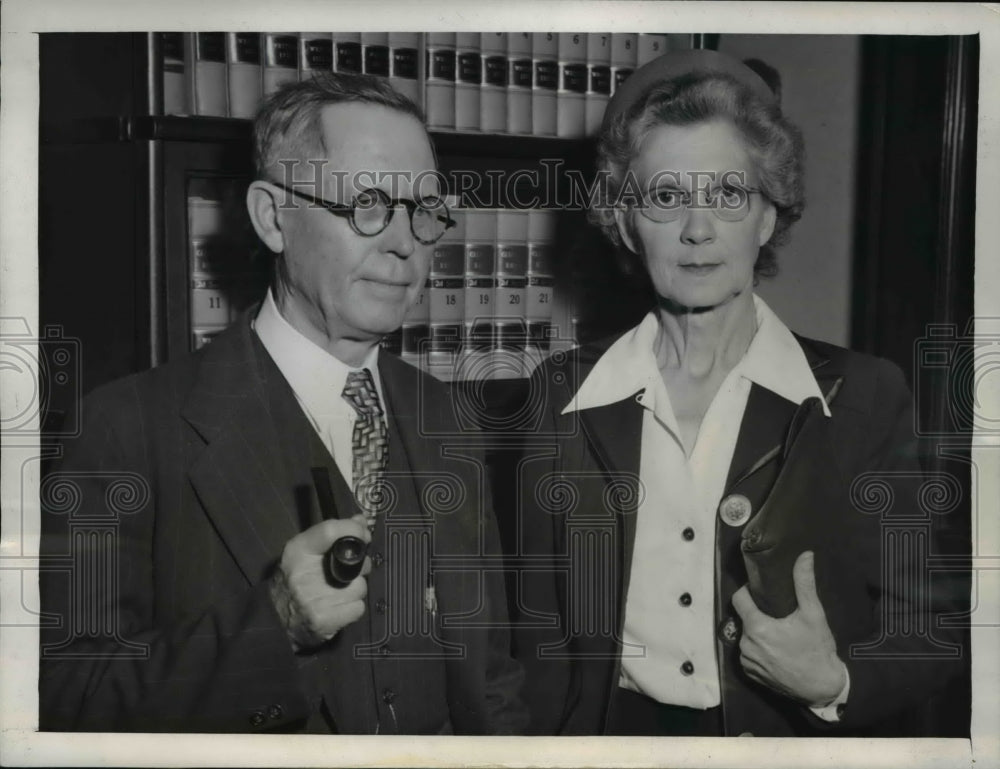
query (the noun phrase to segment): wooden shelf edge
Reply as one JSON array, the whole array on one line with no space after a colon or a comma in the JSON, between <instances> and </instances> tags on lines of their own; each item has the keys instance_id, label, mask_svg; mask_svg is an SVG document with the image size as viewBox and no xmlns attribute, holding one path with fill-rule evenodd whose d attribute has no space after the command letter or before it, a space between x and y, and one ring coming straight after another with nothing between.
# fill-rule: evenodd
<instances>
[{"instance_id":1,"label":"wooden shelf edge","mask_svg":"<svg viewBox=\"0 0 1000 769\"><path fill-rule=\"evenodd\" d=\"M196 116L171 115L167 116L114 116L105 118L41 124L42 138L46 143L145 140L206 141L249 141L253 124L249 119ZM545 157L592 157L595 140L501 134L467 133L431 130L430 134L439 154L453 156L523 158L536 160Z\"/></svg>"}]
</instances>

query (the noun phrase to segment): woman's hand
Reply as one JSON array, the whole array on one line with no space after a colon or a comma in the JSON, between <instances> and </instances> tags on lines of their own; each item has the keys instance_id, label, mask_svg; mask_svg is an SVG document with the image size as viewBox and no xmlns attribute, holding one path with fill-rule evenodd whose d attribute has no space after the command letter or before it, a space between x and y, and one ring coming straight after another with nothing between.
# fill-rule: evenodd
<instances>
[{"instance_id":1,"label":"woman's hand","mask_svg":"<svg viewBox=\"0 0 1000 769\"><path fill-rule=\"evenodd\" d=\"M777 620L761 611L751 597L747 586L742 587L733 597L732 602L743 623L743 633L740 645L742 667L750 677L776 691L812 707L824 707L838 697L847 682L847 669L837 654L835 641L816 591L813 552L805 551L797 559L792 570L798 608L786 617Z\"/></svg>"}]
</instances>

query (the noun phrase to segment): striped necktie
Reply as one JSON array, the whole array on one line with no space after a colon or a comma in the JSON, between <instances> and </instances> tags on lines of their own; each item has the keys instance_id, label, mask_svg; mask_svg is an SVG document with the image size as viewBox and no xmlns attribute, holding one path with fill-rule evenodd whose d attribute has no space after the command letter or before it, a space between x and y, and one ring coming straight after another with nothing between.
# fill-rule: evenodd
<instances>
[{"instance_id":1,"label":"striped necktie","mask_svg":"<svg viewBox=\"0 0 1000 769\"><path fill-rule=\"evenodd\" d=\"M383 410L369 369L349 372L342 396L357 412L352 435L352 469L354 494L371 528L385 495L380 482L387 464L388 454L388 433Z\"/></svg>"}]
</instances>

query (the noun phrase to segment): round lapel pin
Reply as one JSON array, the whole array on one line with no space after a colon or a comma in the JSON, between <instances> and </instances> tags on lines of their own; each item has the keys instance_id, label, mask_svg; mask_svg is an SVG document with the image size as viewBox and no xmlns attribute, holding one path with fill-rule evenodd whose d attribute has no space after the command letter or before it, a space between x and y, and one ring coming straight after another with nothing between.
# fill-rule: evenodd
<instances>
[{"instance_id":1,"label":"round lapel pin","mask_svg":"<svg viewBox=\"0 0 1000 769\"><path fill-rule=\"evenodd\" d=\"M724 523L730 526L735 527L741 526L749 520L752 512L752 506L750 500L745 496L741 494L731 494L723 499L718 508L720 517Z\"/></svg>"}]
</instances>

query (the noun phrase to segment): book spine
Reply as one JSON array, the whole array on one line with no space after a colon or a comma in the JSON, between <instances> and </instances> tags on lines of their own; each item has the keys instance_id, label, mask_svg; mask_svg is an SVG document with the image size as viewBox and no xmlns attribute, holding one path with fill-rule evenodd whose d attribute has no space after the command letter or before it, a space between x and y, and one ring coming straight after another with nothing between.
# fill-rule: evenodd
<instances>
[{"instance_id":1,"label":"book spine","mask_svg":"<svg viewBox=\"0 0 1000 769\"><path fill-rule=\"evenodd\" d=\"M464 318L464 353L474 355L488 354L493 344L493 320L495 276L495 255L497 214L494 209L467 209L465 213L466 227L464 250L465 301Z\"/></svg>"},{"instance_id":2,"label":"book spine","mask_svg":"<svg viewBox=\"0 0 1000 769\"><path fill-rule=\"evenodd\" d=\"M482 33L480 37L480 45L482 53L481 70L482 76L480 102L480 128L483 132L502 133L507 130L507 89L508 67L507 55L508 37L507 33Z\"/></svg>"},{"instance_id":3,"label":"book spine","mask_svg":"<svg viewBox=\"0 0 1000 769\"><path fill-rule=\"evenodd\" d=\"M361 73L363 69L363 60L361 38L361 33L352 33L336 32L332 34L334 53L333 67L335 72L342 73Z\"/></svg>"},{"instance_id":4,"label":"book spine","mask_svg":"<svg viewBox=\"0 0 1000 769\"><path fill-rule=\"evenodd\" d=\"M533 209L528 212L526 311L528 345L526 358L528 365L528 376L550 350L552 340L556 337L557 332L553 325L555 278L555 261L554 248L557 211Z\"/></svg>"},{"instance_id":5,"label":"book spine","mask_svg":"<svg viewBox=\"0 0 1000 769\"><path fill-rule=\"evenodd\" d=\"M261 298L266 289L270 273L271 257L257 241L247 215L245 200L246 180L238 177L218 177L194 175L187 180L189 311L192 346L199 345L233 321L245 310Z\"/></svg>"},{"instance_id":6,"label":"book spine","mask_svg":"<svg viewBox=\"0 0 1000 769\"><path fill-rule=\"evenodd\" d=\"M415 104L420 105L421 99L419 76L419 33L389 33L388 38L390 65L390 83L397 91L411 99Z\"/></svg>"},{"instance_id":7,"label":"book spine","mask_svg":"<svg viewBox=\"0 0 1000 769\"><path fill-rule=\"evenodd\" d=\"M430 32L426 34L425 65L426 72L425 89L425 111L428 129L455 129L455 113L456 103L455 90L456 68L455 33Z\"/></svg>"},{"instance_id":8,"label":"book spine","mask_svg":"<svg viewBox=\"0 0 1000 769\"><path fill-rule=\"evenodd\" d=\"M460 131L480 131L480 96L482 76L482 64L479 33L456 33L455 128Z\"/></svg>"},{"instance_id":9,"label":"book spine","mask_svg":"<svg viewBox=\"0 0 1000 769\"><path fill-rule=\"evenodd\" d=\"M305 81L311 79L316 73L333 72L333 39L330 33L304 33L299 34L300 42L299 58L300 64L300 80Z\"/></svg>"},{"instance_id":10,"label":"book spine","mask_svg":"<svg viewBox=\"0 0 1000 769\"><path fill-rule=\"evenodd\" d=\"M430 278L428 278L414 303L407 311L401 328L400 353L403 359L416 366L425 368L426 362L427 345L430 335Z\"/></svg>"},{"instance_id":11,"label":"book spine","mask_svg":"<svg viewBox=\"0 0 1000 769\"><path fill-rule=\"evenodd\" d=\"M225 33L219 32L190 33L188 48L190 58L185 68L189 79L189 92L191 96L191 112L196 115L226 117L228 112L226 70Z\"/></svg>"},{"instance_id":12,"label":"book spine","mask_svg":"<svg viewBox=\"0 0 1000 769\"><path fill-rule=\"evenodd\" d=\"M175 32L159 32L162 58L163 115L180 115L189 113L186 95L185 62L184 53L184 34Z\"/></svg>"},{"instance_id":13,"label":"book spine","mask_svg":"<svg viewBox=\"0 0 1000 769\"><path fill-rule=\"evenodd\" d=\"M559 81L558 50L558 39L556 33L533 33L532 40L533 80L532 85L532 134L536 136L555 136L557 128L557 93Z\"/></svg>"},{"instance_id":14,"label":"book spine","mask_svg":"<svg viewBox=\"0 0 1000 769\"><path fill-rule=\"evenodd\" d=\"M501 209L497 213L496 268L496 317L494 323L494 359L492 369L495 378L515 378L525 376L525 348L527 339L526 312L528 211L513 209Z\"/></svg>"},{"instance_id":15,"label":"book spine","mask_svg":"<svg viewBox=\"0 0 1000 769\"><path fill-rule=\"evenodd\" d=\"M257 33L227 33L227 49L229 108L229 116L236 118L252 118L262 95L261 49L261 35Z\"/></svg>"},{"instance_id":16,"label":"book spine","mask_svg":"<svg viewBox=\"0 0 1000 769\"><path fill-rule=\"evenodd\" d=\"M192 195L187 199L189 243L189 274L190 278L189 317L192 336L191 343L195 350L230 323L231 307L227 264L228 258L228 248L225 241L221 200Z\"/></svg>"},{"instance_id":17,"label":"book spine","mask_svg":"<svg viewBox=\"0 0 1000 769\"><path fill-rule=\"evenodd\" d=\"M428 371L445 382L453 379L458 354L461 350L464 319L464 278L465 216L463 211L457 208L457 200L449 197L446 202L456 223L435 245L432 254L428 288L430 328L427 359Z\"/></svg>"},{"instance_id":18,"label":"book spine","mask_svg":"<svg viewBox=\"0 0 1000 769\"><path fill-rule=\"evenodd\" d=\"M664 35L666 39L666 51L690 50L693 46L693 35L689 33L672 33Z\"/></svg>"},{"instance_id":19,"label":"book spine","mask_svg":"<svg viewBox=\"0 0 1000 769\"><path fill-rule=\"evenodd\" d=\"M508 68L507 105L507 133L522 135L530 134L532 130L532 84L533 80L532 39L531 32L509 33L507 50Z\"/></svg>"},{"instance_id":20,"label":"book spine","mask_svg":"<svg viewBox=\"0 0 1000 769\"><path fill-rule=\"evenodd\" d=\"M431 280L429 274L422 288L414 302L407 310L399 333L399 353L403 360L422 369L427 370L427 351L430 335L430 292Z\"/></svg>"},{"instance_id":21,"label":"book spine","mask_svg":"<svg viewBox=\"0 0 1000 769\"><path fill-rule=\"evenodd\" d=\"M582 138L585 133L585 97L588 81L587 56L587 35L583 33L558 33L558 54L559 80L557 94L557 118L556 133L558 137L573 138Z\"/></svg>"},{"instance_id":22,"label":"book spine","mask_svg":"<svg viewBox=\"0 0 1000 769\"><path fill-rule=\"evenodd\" d=\"M362 61L363 73L380 77L388 78L390 74L390 60L388 38L388 33L365 32L361 34Z\"/></svg>"},{"instance_id":23,"label":"book spine","mask_svg":"<svg viewBox=\"0 0 1000 769\"><path fill-rule=\"evenodd\" d=\"M616 91L633 72L636 68L637 54L637 33L613 33L611 37L611 94L613 95Z\"/></svg>"},{"instance_id":24,"label":"book spine","mask_svg":"<svg viewBox=\"0 0 1000 769\"><path fill-rule=\"evenodd\" d=\"M640 67L667 52L667 35L663 34L641 33L638 36L637 47L637 59L636 66Z\"/></svg>"},{"instance_id":25,"label":"book spine","mask_svg":"<svg viewBox=\"0 0 1000 769\"><path fill-rule=\"evenodd\" d=\"M299 49L299 38L297 34L264 33L263 95L266 97L278 90L285 83L296 82L299 77L298 55Z\"/></svg>"},{"instance_id":26,"label":"book spine","mask_svg":"<svg viewBox=\"0 0 1000 769\"><path fill-rule=\"evenodd\" d=\"M599 133L605 111L608 103L611 90L611 35L607 33L588 33L587 40L588 84L585 96L585 136L593 136Z\"/></svg>"}]
</instances>

